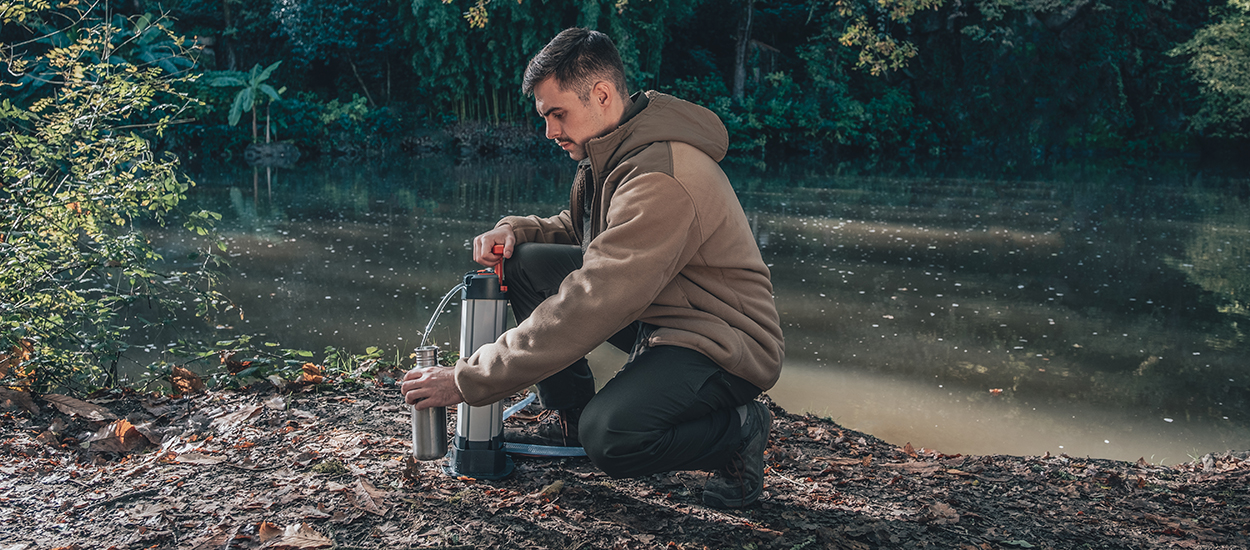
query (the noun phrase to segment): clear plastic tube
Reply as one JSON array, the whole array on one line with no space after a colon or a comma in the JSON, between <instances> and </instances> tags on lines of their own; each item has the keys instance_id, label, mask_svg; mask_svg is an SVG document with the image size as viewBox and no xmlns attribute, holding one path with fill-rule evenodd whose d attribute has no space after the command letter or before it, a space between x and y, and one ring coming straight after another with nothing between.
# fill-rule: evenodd
<instances>
[{"instance_id":1,"label":"clear plastic tube","mask_svg":"<svg viewBox=\"0 0 1250 550\"><path fill-rule=\"evenodd\" d=\"M424 347L427 339L441 313L453 296L458 292L465 288L465 284L461 283L454 287L443 297L431 318L427 324L423 333L418 349Z\"/></svg>"}]
</instances>

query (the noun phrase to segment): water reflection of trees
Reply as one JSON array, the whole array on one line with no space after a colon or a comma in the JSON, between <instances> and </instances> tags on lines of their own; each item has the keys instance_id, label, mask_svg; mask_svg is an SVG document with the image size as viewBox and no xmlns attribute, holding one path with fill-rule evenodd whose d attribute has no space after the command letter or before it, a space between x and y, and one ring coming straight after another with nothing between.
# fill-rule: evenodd
<instances>
[{"instance_id":1,"label":"water reflection of trees","mask_svg":"<svg viewBox=\"0 0 1250 550\"><path fill-rule=\"evenodd\" d=\"M1166 259L1169 265L1185 273L1189 280L1215 296L1219 303L1217 310L1228 316L1236 335L1231 338L1220 338L1217 334L1209 339L1212 345L1221 349L1226 349L1245 342L1244 324L1250 320L1250 207L1243 203L1233 202L1223 204L1218 213L1196 226L1186 243L1183 255Z\"/></svg>"},{"instance_id":2,"label":"water reflection of trees","mask_svg":"<svg viewBox=\"0 0 1250 550\"><path fill-rule=\"evenodd\" d=\"M1246 280L1247 236L1231 236L1228 223L1216 229L1195 222L1203 217L1203 199L1188 189L1157 185L1134 185L1128 193L1070 183L978 186L942 180L905 181L877 179L881 193L874 193L861 180L846 187L746 192L756 233L773 268L775 291L785 326L789 357L796 362L885 373L965 387L975 395L989 388L1005 388L1004 399L1094 402L1205 417L1243 416L1250 402L1241 379L1244 339L1229 318L1245 307ZM1186 270L1166 260L1172 255L1185 257ZM1228 219L1247 220L1245 212L1228 212ZM1206 282L1194 281L1194 272L1205 273Z\"/></svg>"}]
</instances>

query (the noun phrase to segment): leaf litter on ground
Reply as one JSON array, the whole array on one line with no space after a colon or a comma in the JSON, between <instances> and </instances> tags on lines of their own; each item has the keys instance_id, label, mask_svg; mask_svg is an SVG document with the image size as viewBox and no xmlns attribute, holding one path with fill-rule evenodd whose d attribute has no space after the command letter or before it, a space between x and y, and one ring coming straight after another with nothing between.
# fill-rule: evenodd
<instances>
[{"instance_id":1,"label":"leaf litter on ground","mask_svg":"<svg viewBox=\"0 0 1250 550\"><path fill-rule=\"evenodd\" d=\"M443 472L444 460L411 461L405 408L393 388L334 386L321 394L301 385L295 393L280 393L263 383L241 391L216 391L172 397L122 392L87 401L55 394L29 400L9 397L0 416L0 538L10 548L603 548L811 548L856 549L914 547L974 549L1164 547L1214 549L1250 547L1250 461L1246 452L1212 453L1190 463L1168 466L1065 456L966 456L891 444L813 416L790 414L770 403L776 416L766 457L765 491L758 504L739 510L716 510L701 504L705 472L674 472L633 479L610 479L584 458L540 459L517 457L515 474L497 481L452 477ZM510 426L527 427L539 416L531 410L508 421Z\"/></svg>"}]
</instances>

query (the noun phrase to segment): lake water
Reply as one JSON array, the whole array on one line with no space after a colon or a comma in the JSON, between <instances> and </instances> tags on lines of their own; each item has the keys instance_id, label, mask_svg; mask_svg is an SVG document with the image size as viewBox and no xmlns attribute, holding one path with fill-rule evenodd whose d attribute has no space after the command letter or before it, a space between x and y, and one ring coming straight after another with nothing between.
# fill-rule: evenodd
<instances>
[{"instance_id":1,"label":"lake water","mask_svg":"<svg viewBox=\"0 0 1250 550\"><path fill-rule=\"evenodd\" d=\"M772 275L788 348L783 376L769 395L787 410L810 412L901 446L906 443L947 453L1039 455L1045 452L1172 464L1222 450L1250 450L1250 212L1244 183L1191 176L1112 175L1077 171L1045 181L839 175L827 169L780 167L764 172L730 171ZM232 257L225 289L246 314L214 338L239 332L262 333L288 347L320 351L328 344L359 352L373 345L405 355L416 345L440 298L472 268L469 240L506 214L553 214L566 204L573 163L496 162L459 164L437 157L364 165L322 165L281 172L248 169L199 175L188 202L224 214L220 229ZM453 302L430 336L443 347L458 347L458 309ZM591 357L601 379L611 375L623 357L603 348ZM161 245L172 258L205 242L181 235L164 237Z\"/></svg>"}]
</instances>

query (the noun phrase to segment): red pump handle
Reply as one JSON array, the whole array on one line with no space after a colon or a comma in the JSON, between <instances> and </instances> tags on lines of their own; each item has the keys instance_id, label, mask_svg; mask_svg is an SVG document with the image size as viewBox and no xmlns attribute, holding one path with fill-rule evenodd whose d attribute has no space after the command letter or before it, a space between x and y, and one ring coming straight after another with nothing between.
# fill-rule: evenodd
<instances>
[{"instance_id":1,"label":"red pump handle","mask_svg":"<svg viewBox=\"0 0 1250 550\"><path fill-rule=\"evenodd\" d=\"M507 292L507 287L504 283L503 278L503 272L502 265L503 261L504 245L498 244L492 246L492 253L500 256L500 260L493 268L499 279L500 287L500 292Z\"/></svg>"}]
</instances>

